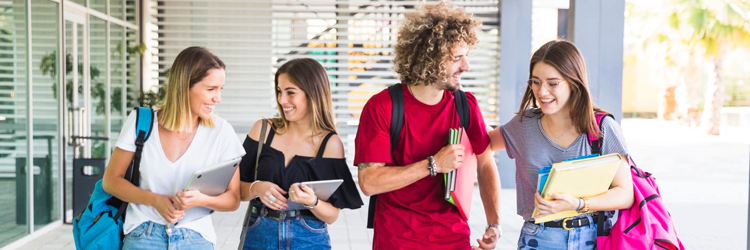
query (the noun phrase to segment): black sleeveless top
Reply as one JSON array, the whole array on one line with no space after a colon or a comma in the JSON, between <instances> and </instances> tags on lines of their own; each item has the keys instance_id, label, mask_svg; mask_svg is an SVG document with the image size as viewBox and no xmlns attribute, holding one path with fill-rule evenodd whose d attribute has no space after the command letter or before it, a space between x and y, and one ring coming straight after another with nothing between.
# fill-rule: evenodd
<instances>
[{"instance_id":1,"label":"black sleeveless top","mask_svg":"<svg viewBox=\"0 0 750 250\"><path fill-rule=\"evenodd\" d=\"M296 155L290 160L289 165L285 168L285 158L282 152L270 146L275 134L275 128L272 127L263 146L260 156L257 180L268 181L276 184L285 191L288 191L291 184L300 182L336 179L343 179L343 183L331 196L328 201L333 207L355 209L360 208L363 204L345 159L322 158L327 142L334 133L329 133L322 141L316 157L302 156ZM256 156L259 142L247 136L243 144L244 149L247 153L242 159L240 165L240 177L243 182L254 182Z\"/></svg>"}]
</instances>

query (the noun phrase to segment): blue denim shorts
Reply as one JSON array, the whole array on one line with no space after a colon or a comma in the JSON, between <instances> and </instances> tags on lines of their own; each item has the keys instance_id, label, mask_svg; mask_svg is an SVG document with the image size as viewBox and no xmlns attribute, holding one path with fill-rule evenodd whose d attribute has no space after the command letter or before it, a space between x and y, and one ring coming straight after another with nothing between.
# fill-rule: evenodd
<instances>
[{"instance_id":1,"label":"blue denim shorts","mask_svg":"<svg viewBox=\"0 0 750 250\"><path fill-rule=\"evenodd\" d=\"M180 228L173 228L171 234L166 233L166 226L152 222L144 222L137 227L125 236L122 250L130 249L161 250L167 249L171 250L184 249L190 250L207 249L213 249L213 244L205 239L202 235L190 229Z\"/></svg>"},{"instance_id":2,"label":"blue denim shorts","mask_svg":"<svg viewBox=\"0 0 750 250\"><path fill-rule=\"evenodd\" d=\"M256 213L252 213L249 222L243 249L304 249L308 250L327 249L331 249L330 240L326 223L314 216L304 215L298 215L294 217L287 217L280 221L275 220L267 217L263 217Z\"/></svg>"},{"instance_id":3,"label":"blue denim shorts","mask_svg":"<svg viewBox=\"0 0 750 250\"><path fill-rule=\"evenodd\" d=\"M552 249L556 250L579 249L596 249L597 224L592 218L592 214L588 214L575 217L573 218L588 217L590 221L589 225L567 230L563 228L547 227L542 224L537 224L528 221L524 222L518 242L518 249Z\"/></svg>"}]
</instances>

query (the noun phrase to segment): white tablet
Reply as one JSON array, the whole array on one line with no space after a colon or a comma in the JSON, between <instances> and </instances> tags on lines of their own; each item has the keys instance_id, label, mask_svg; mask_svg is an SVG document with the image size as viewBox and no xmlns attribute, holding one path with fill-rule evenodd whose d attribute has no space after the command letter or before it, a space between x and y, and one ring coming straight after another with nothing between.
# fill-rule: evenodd
<instances>
[{"instance_id":1,"label":"white tablet","mask_svg":"<svg viewBox=\"0 0 750 250\"><path fill-rule=\"evenodd\" d=\"M238 167L242 157L238 157L233 159L215 164L209 167L197 170L192 174L184 190L197 190L206 195L213 196L217 196L225 192L230 182ZM174 225L181 223L189 222L203 217L209 215L215 211L205 207L194 207L185 211L185 216Z\"/></svg>"},{"instance_id":2,"label":"white tablet","mask_svg":"<svg viewBox=\"0 0 750 250\"><path fill-rule=\"evenodd\" d=\"M313 189L315 193L319 200L323 201L327 201L330 197L339 187L343 183L343 179L335 179L331 180L315 181L303 182L299 183L304 184ZM294 202L288 201L288 208L281 211L296 210L303 210L305 209L303 204Z\"/></svg>"}]
</instances>

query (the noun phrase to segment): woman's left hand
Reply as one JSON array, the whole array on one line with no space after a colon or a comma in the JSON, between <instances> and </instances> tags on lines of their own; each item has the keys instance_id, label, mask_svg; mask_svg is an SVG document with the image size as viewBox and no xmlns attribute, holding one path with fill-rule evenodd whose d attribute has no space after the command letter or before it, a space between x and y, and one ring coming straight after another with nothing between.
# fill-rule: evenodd
<instances>
[{"instance_id":1,"label":"woman's left hand","mask_svg":"<svg viewBox=\"0 0 750 250\"><path fill-rule=\"evenodd\" d=\"M567 194L559 194L553 193L549 196L554 200L547 200L542 197L538 192L535 192L535 206L539 214L533 218L537 218L563 211L572 210L576 210L578 206L578 198L573 197Z\"/></svg>"},{"instance_id":2,"label":"woman's left hand","mask_svg":"<svg viewBox=\"0 0 750 250\"><path fill-rule=\"evenodd\" d=\"M289 191L289 201L300 203L304 205L312 205L317 198L313 189L303 184L295 183L290 186Z\"/></svg>"},{"instance_id":3,"label":"woman's left hand","mask_svg":"<svg viewBox=\"0 0 750 250\"><path fill-rule=\"evenodd\" d=\"M195 207L206 206L206 200L210 197L197 190L193 190L185 191L181 190L172 197L172 201L175 207L180 210L186 210Z\"/></svg>"}]
</instances>

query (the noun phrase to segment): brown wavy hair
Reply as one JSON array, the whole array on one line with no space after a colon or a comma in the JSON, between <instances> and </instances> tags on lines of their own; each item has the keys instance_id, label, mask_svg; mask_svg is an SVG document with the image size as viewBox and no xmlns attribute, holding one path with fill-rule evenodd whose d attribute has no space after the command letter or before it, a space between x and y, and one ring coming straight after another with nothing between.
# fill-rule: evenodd
<instances>
[{"instance_id":1,"label":"brown wavy hair","mask_svg":"<svg viewBox=\"0 0 750 250\"><path fill-rule=\"evenodd\" d=\"M211 69L226 69L225 64L219 58L204 47L193 46L185 49L180 52L175 59L169 71L169 76L167 82L165 98L164 103L157 107L158 113L158 122L168 130L181 132L190 131L193 127L192 114L190 109L189 94L190 88L205 78ZM198 120L199 124L213 128L215 123L210 119L203 119L199 117Z\"/></svg>"},{"instance_id":2,"label":"brown wavy hair","mask_svg":"<svg viewBox=\"0 0 750 250\"><path fill-rule=\"evenodd\" d=\"M270 119L278 131L283 131L278 134L283 134L289 123L284 114L283 108L279 102L279 75L286 74L290 81L305 93L311 116L311 127L314 136L321 132L336 132L335 122L333 112L329 78L324 67L320 63L313 59L309 58L296 58L285 63L276 71L275 78L276 100L279 117Z\"/></svg>"},{"instance_id":3,"label":"brown wavy hair","mask_svg":"<svg viewBox=\"0 0 750 250\"><path fill-rule=\"evenodd\" d=\"M563 77L570 87L571 92L568 101L570 108L569 114L573 124L579 133L587 133L592 130L595 136L600 137L601 135L595 119L595 112L607 112L594 105L590 95L589 86L584 58L578 48L571 42L564 40L553 40L542 45L533 55L530 61L529 75L529 79L531 79L534 67L537 63L542 62L554 67ZM518 113L522 113L529 109L534 109L533 112L543 115L536 99L530 85L527 85ZM519 121L523 119L522 115L519 119Z\"/></svg>"},{"instance_id":4,"label":"brown wavy hair","mask_svg":"<svg viewBox=\"0 0 750 250\"><path fill-rule=\"evenodd\" d=\"M466 13L463 9L446 2L441 2L434 5L425 4L417 6L416 11L404 14L406 19L398 32L397 43L394 47L395 57L393 61L395 72L399 74L401 82L416 85L423 83L427 85L447 79L446 62L451 58L453 47L461 42L465 42L469 48L474 48L478 41L475 28L482 26L481 20L474 19L472 15Z\"/></svg>"}]
</instances>

